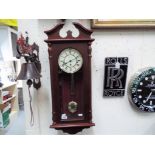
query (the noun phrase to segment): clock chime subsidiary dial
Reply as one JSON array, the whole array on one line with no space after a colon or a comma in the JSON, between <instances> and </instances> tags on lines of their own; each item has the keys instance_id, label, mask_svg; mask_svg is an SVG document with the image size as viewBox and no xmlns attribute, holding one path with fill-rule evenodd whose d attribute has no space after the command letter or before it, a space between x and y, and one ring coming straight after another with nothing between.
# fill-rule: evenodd
<instances>
[{"instance_id":1,"label":"clock chime subsidiary dial","mask_svg":"<svg viewBox=\"0 0 155 155\"><path fill-rule=\"evenodd\" d=\"M149 68L145 69L136 75L131 82L129 86L129 99L131 103L137 106L140 110L150 112L155 112L155 68Z\"/></svg>"}]
</instances>

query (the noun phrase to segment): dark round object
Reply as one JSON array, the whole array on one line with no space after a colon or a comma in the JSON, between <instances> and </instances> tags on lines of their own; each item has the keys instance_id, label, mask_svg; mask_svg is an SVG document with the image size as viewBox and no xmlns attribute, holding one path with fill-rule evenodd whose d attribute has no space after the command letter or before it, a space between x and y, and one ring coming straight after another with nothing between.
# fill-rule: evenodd
<instances>
[{"instance_id":1,"label":"dark round object","mask_svg":"<svg viewBox=\"0 0 155 155\"><path fill-rule=\"evenodd\" d=\"M19 59L22 57L18 54L17 56L16 54L16 58Z\"/></svg>"},{"instance_id":2,"label":"dark round object","mask_svg":"<svg viewBox=\"0 0 155 155\"><path fill-rule=\"evenodd\" d=\"M0 87L4 86L2 85L4 84L0 82Z\"/></svg>"},{"instance_id":3,"label":"dark round object","mask_svg":"<svg viewBox=\"0 0 155 155\"><path fill-rule=\"evenodd\" d=\"M128 92L129 94L129 98L130 102L134 105L139 109L142 111L149 112L155 112L155 68L146 68L136 74L133 78L130 83Z\"/></svg>"},{"instance_id":4,"label":"dark round object","mask_svg":"<svg viewBox=\"0 0 155 155\"><path fill-rule=\"evenodd\" d=\"M32 84L32 80L30 79L27 80L27 84L30 88Z\"/></svg>"}]
</instances>

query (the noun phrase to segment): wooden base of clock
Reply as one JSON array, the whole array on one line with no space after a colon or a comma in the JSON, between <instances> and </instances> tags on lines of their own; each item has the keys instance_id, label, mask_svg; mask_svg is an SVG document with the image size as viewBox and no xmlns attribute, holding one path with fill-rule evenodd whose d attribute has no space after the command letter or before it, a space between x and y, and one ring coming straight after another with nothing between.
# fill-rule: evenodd
<instances>
[{"instance_id":1,"label":"wooden base of clock","mask_svg":"<svg viewBox=\"0 0 155 155\"><path fill-rule=\"evenodd\" d=\"M95 124L93 123L75 123L69 124L71 123L67 123L61 124L63 123L59 124L54 124L49 127L51 128L55 128L57 130L62 130L64 132L71 134L75 134L82 131L82 130L86 128L90 128L91 126L95 126Z\"/></svg>"}]
</instances>

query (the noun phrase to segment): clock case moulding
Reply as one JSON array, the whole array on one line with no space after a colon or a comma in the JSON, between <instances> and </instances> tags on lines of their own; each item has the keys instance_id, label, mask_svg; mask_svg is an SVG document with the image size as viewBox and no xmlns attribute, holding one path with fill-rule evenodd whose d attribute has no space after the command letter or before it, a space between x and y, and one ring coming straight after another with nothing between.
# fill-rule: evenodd
<instances>
[{"instance_id":1,"label":"clock case moulding","mask_svg":"<svg viewBox=\"0 0 155 155\"><path fill-rule=\"evenodd\" d=\"M52 107L52 115L53 123L50 127L50 128L54 128L58 130L62 130L70 134L74 134L81 131L85 128L90 128L90 127L95 125L92 121L91 92L91 44L95 40L91 38L92 30L89 30L82 26L81 24L77 23L73 23L76 28L77 28L79 32L79 36L77 37L73 37L72 35L72 31L67 31L67 36L63 39L59 34L65 23L61 23L57 25L52 29L47 31L43 31L47 34L48 38L48 39L44 41L48 44L48 49L50 68L51 83ZM82 54L83 58L83 65L81 69L75 73L75 95L70 97L68 91L69 93L70 89L69 74L65 73L61 71L58 65L58 58L62 50L66 49L64 48L73 48L77 50ZM68 111L64 107L68 106L67 105L65 101L69 101L69 98L75 99L78 103L79 109L77 113L82 113L82 116L80 120L75 114L72 118L66 118L68 119L62 121L61 116L64 112L68 115L70 115Z\"/></svg>"}]
</instances>

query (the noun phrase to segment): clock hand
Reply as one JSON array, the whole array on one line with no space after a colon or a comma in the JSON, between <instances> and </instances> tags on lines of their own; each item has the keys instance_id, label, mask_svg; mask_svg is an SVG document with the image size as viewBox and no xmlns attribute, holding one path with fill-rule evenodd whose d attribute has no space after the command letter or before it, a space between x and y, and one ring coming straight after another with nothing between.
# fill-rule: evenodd
<instances>
[{"instance_id":1,"label":"clock hand","mask_svg":"<svg viewBox=\"0 0 155 155\"><path fill-rule=\"evenodd\" d=\"M72 61L70 60L66 62L63 62L63 65L65 65L70 62Z\"/></svg>"},{"instance_id":2,"label":"clock hand","mask_svg":"<svg viewBox=\"0 0 155 155\"><path fill-rule=\"evenodd\" d=\"M152 94L152 91L151 91L146 100L146 103L148 101Z\"/></svg>"},{"instance_id":3,"label":"clock hand","mask_svg":"<svg viewBox=\"0 0 155 155\"><path fill-rule=\"evenodd\" d=\"M64 62L64 66L65 65L75 59L71 59L73 60L70 60L66 62Z\"/></svg>"},{"instance_id":4,"label":"clock hand","mask_svg":"<svg viewBox=\"0 0 155 155\"><path fill-rule=\"evenodd\" d=\"M63 64L65 65L70 62L71 62L75 59L77 59L77 57L75 57L75 58L68 61Z\"/></svg>"}]
</instances>

